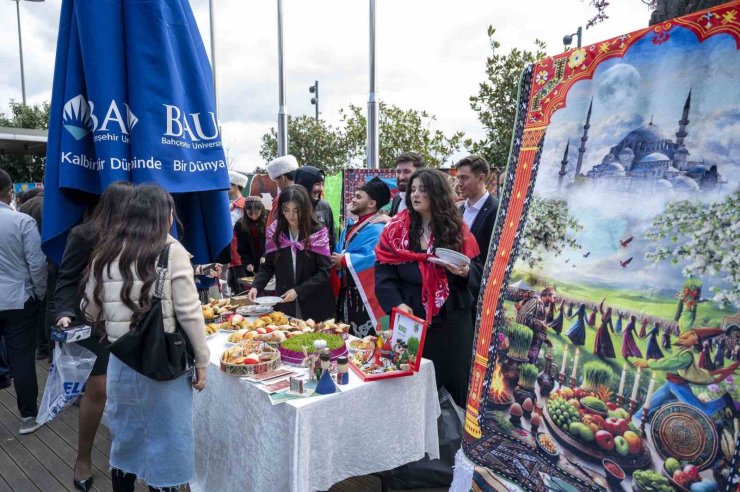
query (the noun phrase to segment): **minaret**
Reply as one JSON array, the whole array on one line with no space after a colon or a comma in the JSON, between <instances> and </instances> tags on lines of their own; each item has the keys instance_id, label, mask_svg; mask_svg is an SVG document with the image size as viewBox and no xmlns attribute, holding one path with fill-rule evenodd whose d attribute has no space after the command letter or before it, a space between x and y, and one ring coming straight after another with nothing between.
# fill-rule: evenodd
<instances>
[{"instance_id":1,"label":"minaret","mask_svg":"<svg viewBox=\"0 0 740 492\"><path fill-rule=\"evenodd\" d=\"M566 167L568 163L569 144L569 140L568 140L564 153L559 174L558 183L558 190L561 190L563 180L566 174Z\"/></svg>"},{"instance_id":2,"label":"minaret","mask_svg":"<svg viewBox=\"0 0 740 492\"><path fill-rule=\"evenodd\" d=\"M581 173L582 164L584 155L586 150L585 144L588 139L588 130L590 127L590 121L592 110L593 98L590 103L585 123L583 127L584 130L583 135L581 138L581 144L579 150L576 168L575 173L575 179L577 180Z\"/></svg>"},{"instance_id":3,"label":"minaret","mask_svg":"<svg viewBox=\"0 0 740 492\"><path fill-rule=\"evenodd\" d=\"M683 111L682 118L679 122L679 130L676 134L676 147L684 147L684 140L687 135L686 128L689 123L689 119L688 118L690 109L691 99L691 90L690 90L684 105Z\"/></svg>"}]
</instances>

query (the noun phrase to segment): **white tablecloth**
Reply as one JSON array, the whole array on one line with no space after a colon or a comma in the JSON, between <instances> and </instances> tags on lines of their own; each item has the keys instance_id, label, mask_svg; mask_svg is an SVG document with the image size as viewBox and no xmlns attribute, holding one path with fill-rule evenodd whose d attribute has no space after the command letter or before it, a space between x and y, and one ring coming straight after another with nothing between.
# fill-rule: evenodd
<instances>
[{"instance_id":1,"label":"white tablecloth","mask_svg":"<svg viewBox=\"0 0 740 492\"><path fill-rule=\"evenodd\" d=\"M226 334L218 334L210 339L211 363L208 368L206 391L194 396L194 419L196 450L196 480L191 486L194 491L284 491L299 492L329 489L334 484L349 477L387 470L422 458L426 454L433 458L439 458L437 422L440 413L433 363L423 359L419 372L412 376L368 383L364 383L350 371L350 383L341 387L341 393L291 401L273 406L266 394L247 381L219 372L219 358L226 345Z\"/></svg>"}]
</instances>

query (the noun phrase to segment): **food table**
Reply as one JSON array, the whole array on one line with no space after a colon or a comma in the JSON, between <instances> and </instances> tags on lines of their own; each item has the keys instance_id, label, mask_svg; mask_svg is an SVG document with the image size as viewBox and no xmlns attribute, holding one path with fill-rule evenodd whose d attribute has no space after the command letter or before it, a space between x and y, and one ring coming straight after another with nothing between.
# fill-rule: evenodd
<instances>
[{"instance_id":1,"label":"food table","mask_svg":"<svg viewBox=\"0 0 740 492\"><path fill-rule=\"evenodd\" d=\"M411 376L383 381L364 383L353 373L349 374L349 384L340 387L341 393L293 400L273 406L267 394L246 380L221 373L218 360L227 345L227 333L219 332L208 339L212 356L207 371L207 386L204 392L195 395L193 412L196 449L196 479L191 486L193 491L268 490L298 492L329 489L332 485L346 478L390 469L422 458L426 454L433 458L439 458L437 422L440 413L433 363L423 359L419 372Z\"/></svg>"}]
</instances>

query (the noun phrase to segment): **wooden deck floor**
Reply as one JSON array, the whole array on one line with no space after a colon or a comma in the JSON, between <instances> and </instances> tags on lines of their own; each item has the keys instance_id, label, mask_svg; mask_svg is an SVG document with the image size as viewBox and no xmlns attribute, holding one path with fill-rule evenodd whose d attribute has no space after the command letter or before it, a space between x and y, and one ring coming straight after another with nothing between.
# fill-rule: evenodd
<instances>
[{"instance_id":1,"label":"wooden deck floor","mask_svg":"<svg viewBox=\"0 0 740 492\"><path fill-rule=\"evenodd\" d=\"M43 492L74 491L72 484L72 468L76 459L78 419L78 409L74 406L68 409L58 418L29 435L22 436L18 434L20 419L18 415L14 390L12 386L0 391L0 491L32 492L39 491ZM102 424L98 431L93 450L93 473L94 479L93 490L111 492L112 488L108 470L111 439L108 429ZM376 476L362 476L348 479L333 486L329 492L381 492L381 481ZM39 402L45 386L49 365L46 361L38 361L36 366L39 389ZM138 485L136 491L146 491L145 487Z\"/></svg>"}]
</instances>

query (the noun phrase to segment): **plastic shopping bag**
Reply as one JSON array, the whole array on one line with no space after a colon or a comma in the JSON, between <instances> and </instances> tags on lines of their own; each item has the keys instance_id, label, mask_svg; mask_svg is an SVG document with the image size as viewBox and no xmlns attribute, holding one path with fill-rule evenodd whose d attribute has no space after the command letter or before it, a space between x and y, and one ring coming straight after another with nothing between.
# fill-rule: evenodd
<instances>
[{"instance_id":1,"label":"plastic shopping bag","mask_svg":"<svg viewBox=\"0 0 740 492\"><path fill-rule=\"evenodd\" d=\"M62 343L56 342L54 351L53 362L50 368L38 415L36 419L38 423L44 424L56 418L61 412L75 401L84 391L85 384L92 370L93 365L97 356L89 350L75 343Z\"/></svg>"}]
</instances>

